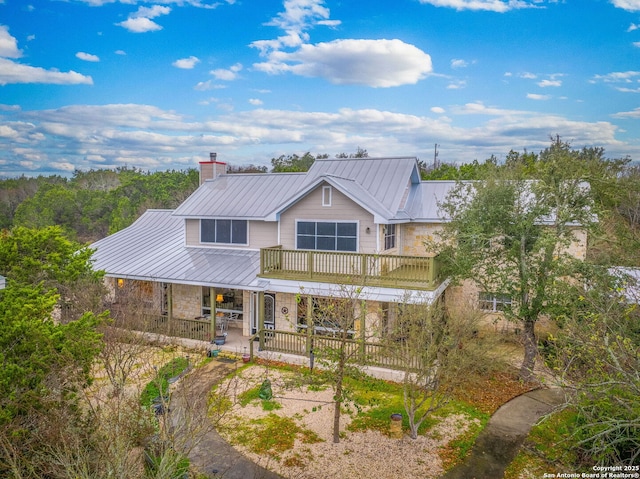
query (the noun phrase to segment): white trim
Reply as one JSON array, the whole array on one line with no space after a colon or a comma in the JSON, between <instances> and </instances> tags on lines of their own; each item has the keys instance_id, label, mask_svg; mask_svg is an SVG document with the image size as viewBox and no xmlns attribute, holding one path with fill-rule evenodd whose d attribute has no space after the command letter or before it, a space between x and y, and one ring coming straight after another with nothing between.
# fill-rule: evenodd
<instances>
[{"instance_id":1,"label":"white trim","mask_svg":"<svg viewBox=\"0 0 640 479\"><path fill-rule=\"evenodd\" d=\"M371 287L367 286L361 287L357 285L341 285L329 283L324 283L304 281L296 281L276 279L269 279L268 290L278 293L305 294L324 297L339 296L341 287L352 288L361 288L357 298L373 301L397 303L401 302L408 303L422 303L426 302L430 304L440 297L450 282L449 278L445 280L434 291L414 290L410 290L394 288Z\"/></svg>"},{"instance_id":2,"label":"white trim","mask_svg":"<svg viewBox=\"0 0 640 479\"><path fill-rule=\"evenodd\" d=\"M332 187L330 186L323 186L322 189L322 206L325 207L331 207L332 203Z\"/></svg>"}]
</instances>

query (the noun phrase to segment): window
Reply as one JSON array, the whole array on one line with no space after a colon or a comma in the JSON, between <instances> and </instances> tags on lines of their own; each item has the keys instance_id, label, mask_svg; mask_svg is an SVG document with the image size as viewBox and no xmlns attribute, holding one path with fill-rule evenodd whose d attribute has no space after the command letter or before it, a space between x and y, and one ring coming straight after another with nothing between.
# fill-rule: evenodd
<instances>
[{"instance_id":1,"label":"window","mask_svg":"<svg viewBox=\"0 0 640 479\"><path fill-rule=\"evenodd\" d=\"M332 189L331 186L323 186L322 191L322 206L331 206L332 193Z\"/></svg>"},{"instance_id":2,"label":"window","mask_svg":"<svg viewBox=\"0 0 640 479\"><path fill-rule=\"evenodd\" d=\"M201 243L247 244L247 220L201 219Z\"/></svg>"},{"instance_id":3,"label":"window","mask_svg":"<svg viewBox=\"0 0 640 479\"><path fill-rule=\"evenodd\" d=\"M512 300L510 295L493 293L481 292L479 295L479 309L490 312L497 312L504 311L512 306Z\"/></svg>"},{"instance_id":4,"label":"window","mask_svg":"<svg viewBox=\"0 0 640 479\"><path fill-rule=\"evenodd\" d=\"M396 225L394 224L384 225L384 249L386 250L390 249L395 248L396 244Z\"/></svg>"},{"instance_id":5,"label":"window","mask_svg":"<svg viewBox=\"0 0 640 479\"><path fill-rule=\"evenodd\" d=\"M332 251L357 251L357 223L325 222L297 221L296 231L297 249Z\"/></svg>"},{"instance_id":6,"label":"window","mask_svg":"<svg viewBox=\"0 0 640 479\"><path fill-rule=\"evenodd\" d=\"M351 338L355 335L354 324L355 311L353 309L353 303L342 298L334 299L330 298L301 296L298 301L297 306L297 331L306 331L308 324L307 320L309 299L311 299L312 319L314 334L334 336L340 332L342 328L346 328L348 337Z\"/></svg>"}]
</instances>

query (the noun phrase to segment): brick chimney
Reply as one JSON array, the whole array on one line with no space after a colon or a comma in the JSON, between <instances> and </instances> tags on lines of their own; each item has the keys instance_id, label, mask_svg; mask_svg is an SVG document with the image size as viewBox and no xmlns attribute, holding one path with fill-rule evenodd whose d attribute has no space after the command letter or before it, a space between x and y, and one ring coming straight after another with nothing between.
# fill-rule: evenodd
<instances>
[{"instance_id":1,"label":"brick chimney","mask_svg":"<svg viewBox=\"0 0 640 479\"><path fill-rule=\"evenodd\" d=\"M210 155L210 161L205 161L199 162L200 168L200 185L204 183L207 179L213 179L227 172L227 163L217 161L217 153L212 152Z\"/></svg>"}]
</instances>

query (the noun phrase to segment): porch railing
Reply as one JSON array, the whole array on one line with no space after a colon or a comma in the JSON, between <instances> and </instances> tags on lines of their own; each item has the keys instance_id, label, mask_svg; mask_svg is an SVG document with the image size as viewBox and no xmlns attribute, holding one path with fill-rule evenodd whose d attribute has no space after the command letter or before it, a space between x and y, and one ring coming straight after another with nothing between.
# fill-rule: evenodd
<instances>
[{"instance_id":1,"label":"porch railing","mask_svg":"<svg viewBox=\"0 0 640 479\"><path fill-rule=\"evenodd\" d=\"M204 341L209 341L212 339L211 332L211 320L181 319L172 318L170 321L167 316L160 315L144 314L138 319L139 325L134 321L129 322L129 327L143 331L153 333L189 339Z\"/></svg>"},{"instance_id":2,"label":"porch railing","mask_svg":"<svg viewBox=\"0 0 640 479\"><path fill-rule=\"evenodd\" d=\"M397 353L398 349L394 344L383 341L379 342L368 342L355 339L342 339L335 337L275 330L260 330L255 336L262 351L268 351L310 357L310 352L314 351L317 358L319 353L339 349L344 341L344 346L352 361L364 366L375 366L399 370L416 370L419 366L419 360L415 357L411 358ZM251 340L251 354L253 355L254 342Z\"/></svg>"},{"instance_id":3,"label":"porch railing","mask_svg":"<svg viewBox=\"0 0 640 479\"><path fill-rule=\"evenodd\" d=\"M364 285L426 290L436 289L438 282L438 264L436 256L408 256L368 254L298 250L287 250L278 246L261 249L260 264L260 277L275 278Z\"/></svg>"}]
</instances>

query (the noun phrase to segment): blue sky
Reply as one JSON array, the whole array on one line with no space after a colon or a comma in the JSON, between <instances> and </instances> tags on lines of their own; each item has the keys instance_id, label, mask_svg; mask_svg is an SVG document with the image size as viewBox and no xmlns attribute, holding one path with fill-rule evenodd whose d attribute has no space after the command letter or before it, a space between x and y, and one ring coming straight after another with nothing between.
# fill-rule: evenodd
<instances>
[{"instance_id":1,"label":"blue sky","mask_svg":"<svg viewBox=\"0 0 640 479\"><path fill-rule=\"evenodd\" d=\"M414 156L431 163L437 143L440 162L482 161L492 154L502 159L511 150L538 151L548 146L550 136L559 135L575 147L602 146L607 156L640 159L640 0L371 0L365 1L277 0L0 0L0 176L70 174L76 169L109 168L127 165L149 170L189 168L216 152L220 160L235 165L264 164L281 155L354 153L359 146L374 156Z\"/></svg>"}]
</instances>

